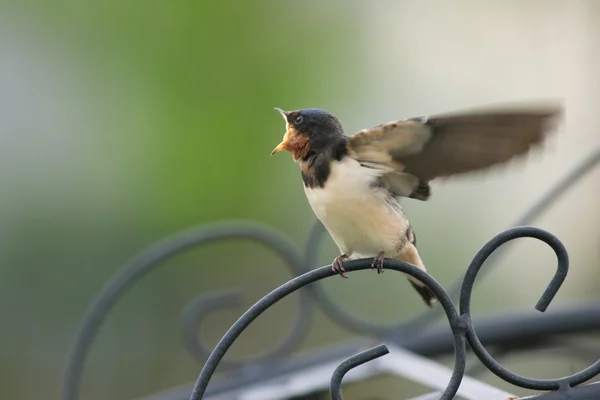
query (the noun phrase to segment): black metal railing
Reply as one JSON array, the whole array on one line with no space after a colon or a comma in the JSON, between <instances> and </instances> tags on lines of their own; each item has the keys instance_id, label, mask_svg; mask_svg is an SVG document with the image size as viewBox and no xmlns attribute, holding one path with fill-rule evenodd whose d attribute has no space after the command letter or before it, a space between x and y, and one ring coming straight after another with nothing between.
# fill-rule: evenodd
<instances>
[{"instance_id":1,"label":"black metal railing","mask_svg":"<svg viewBox=\"0 0 600 400\"><path fill-rule=\"evenodd\" d=\"M124 293L144 276L174 255L202 245L235 238L249 239L263 244L281 256L296 277L265 296L244 313L211 351L197 338L198 323L210 313L241 303L241 294L234 290L221 290L198 297L185 308L182 321L186 346L193 356L204 365L194 387L174 391L162 397L166 400L185 399L201 399L206 395L222 393L234 387L242 387L251 381L255 383L320 362L326 357L345 355L352 356L335 371L331 381L331 399L341 399L341 380L349 369L385 354L386 347L381 345L352 357L356 343L336 348L302 361L302 365L286 364L281 361L298 347L310 329L313 300L332 320L351 331L428 356L433 356L454 351L454 368L447 386L439 398L450 399L456 394L465 373L467 344L487 369L513 385L538 391L553 391L538 398L582 398L592 393L600 399L600 386L593 384L578 386L600 374L600 359L582 371L566 377L554 379L535 379L518 375L504 368L486 349L485 345L494 344L508 349L518 341L525 342L527 337L548 338L558 335L600 329L600 304L579 305L556 311L549 319L544 314L508 315L483 321L475 331L470 314L470 300L475 278L498 263L501 245L518 238L531 237L543 241L554 250L558 261L556 273L536 305L537 311L545 311L565 279L568 268L568 254L562 243L550 232L529 225L577 181L600 162L600 149L597 149L556 184L510 228L497 235L480 249L469 266L463 279L458 281L447 291L431 276L410 264L386 258L384 268L414 276L428 286L438 297L441 308L425 312L410 320L392 324L381 324L365 320L341 308L320 285L320 280L334 275L329 266L314 269L324 229L319 223L314 223L303 255L281 232L253 223L234 223L214 225L190 230L170 237L144 251L127 265L106 284L87 312L70 353L63 381L63 400L77 400L86 359L98 329L106 316ZM298 290L300 296L299 311L288 336L275 348L250 361L255 367L249 376L241 367L250 363L224 358L226 351L247 326L269 307L284 297ZM217 367L229 367L233 374L228 379L208 385ZM453 334L435 328L423 330L444 313ZM345 268L350 272L370 268L370 259L345 262ZM458 310L451 299L459 297ZM417 330L425 333L418 335L406 334ZM518 330L510 326L519 321Z\"/></svg>"}]
</instances>

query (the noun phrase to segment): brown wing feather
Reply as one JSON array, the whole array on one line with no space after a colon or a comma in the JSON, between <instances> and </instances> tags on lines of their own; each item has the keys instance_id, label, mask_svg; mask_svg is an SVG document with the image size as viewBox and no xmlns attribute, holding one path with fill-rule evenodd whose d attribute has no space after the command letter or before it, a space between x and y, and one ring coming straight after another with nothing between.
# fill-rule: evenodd
<instances>
[{"instance_id":1,"label":"brown wing feather","mask_svg":"<svg viewBox=\"0 0 600 400\"><path fill-rule=\"evenodd\" d=\"M396 195L409 196L423 200L430 196L428 182L437 177L444 177L484 169L526 153L536 144L541 142L551 127L549 123L561 113L561 107L554 106L521 108L513 110L496 110L450 114L391 122L361 131L350 137L347 144L348 154L366 166L386 170L384 177L388 182L390 191Z\"/></svg>"},{"instance_id":2,"label":"brown wing feather","mask_svg":"<svg viewBox=\"0 0 600 400\"><path fill-rule=\"evenodd\" d=\"M349 138L347 147L350 155L368 166L400 170L404 167L398 163L399 157L415 154L423 150L423 147L430 138L430 129L423 124L413 121L394 121L357 132L356 134Z\"/></svg>"},{"instance_id":3,"label":"brown wing feather","mask_svg":"<svg viewBox=\"0 0 600 400\"><path fill-rule=\"evenodd\" d=\"M432 131L431 138L420 153L405 156L390 148L391 157L405 166L405 172L418 176L421 180L426 182L438 177L450 176L483 169L506 162L515 157L526 153L536 144L541 142L550 128L549 121L559 113L559 108L549 108L542 110L506 111L438 116L430 117L427 122Z\"/></svg>"}]
</instances>

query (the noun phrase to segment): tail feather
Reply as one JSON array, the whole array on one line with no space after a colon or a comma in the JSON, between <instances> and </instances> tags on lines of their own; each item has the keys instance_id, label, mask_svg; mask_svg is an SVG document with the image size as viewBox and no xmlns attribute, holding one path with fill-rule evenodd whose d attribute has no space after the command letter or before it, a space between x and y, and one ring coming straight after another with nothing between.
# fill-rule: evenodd
<instances>
[{"instance_id":1,"label":"tail feather","mask_svg":"<svg viewBox=\"0 0 600 400\"><path fill-rule=\"evenodd\" d=\"M410 279L409 280L410 284L412 285L417 292L422 298L428 307L432 308L434 303L437 301L437 298L433 292L426 286L417 284Z\"/></svg>"},{"instance_id":2,"label":"tail feather","mask_svg":"<svg viewBox=\"0 0 600 400\"><path fill-rule=\"evenodd\" d=\"M394 258L408 262L414 265L424 271L426 271L426 268L420 256L416 247L416 238L412 229L407 230L409 243L407 243L401 253ZM430 289L417 279L409 275L406 276L413 287L422 298L428 307L432 308L437 299L435 295Z\"/></svg>"}]
</instances>

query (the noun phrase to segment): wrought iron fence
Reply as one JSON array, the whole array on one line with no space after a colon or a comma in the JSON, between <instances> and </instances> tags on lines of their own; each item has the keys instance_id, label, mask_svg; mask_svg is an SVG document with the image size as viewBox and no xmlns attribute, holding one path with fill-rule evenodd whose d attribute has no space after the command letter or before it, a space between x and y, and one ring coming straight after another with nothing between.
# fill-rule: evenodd
<instances>
[{"instance_id":1,"label":"wrought iron fence","mask_svg":"<svg viewBox=\"0 0 600 400\"><path fill-rule=\"evenodd\" d=\"M501 365L495 358L514 348L532 348L553 339L558 335L600 330L600 303L571 306L545 314L525 313L490 317L473 326L470 312L471 294L476 277L497 264L503 243L524 237L536 238L551 247L557 258L556 272L535 306L536 310L544 312L558 291L567 274L569 263L567 251L558 238L549 232L529 225L582 177L600 163L600 149L596 149L558 182L509 228L488 241L474 257L465 274L446 291L433 277L408 263L390 259L385 260L385 270L407 273L425 283L437 296L441 307L425 312L410 320L392 324L381 324L365 320L339 307L321 286L319 281L334 275L329 265L313 270L324 230L319 223L314 223L303 255L285 236L273 229L253 223L228 223L193 229L170 237L144 251L113 277L94 300L85 316L69 355L63 383L63 400L78 400L86 359L98 329L106 316L124 293L148 273L176 254L224 239L245 238L264 244L282 257L296 277L272 291L248 309L226 333L212 351L198 339L196 328L209 313L239 304L242 296L236 290L221 290L198 297L185 308L182 321L185 343L190 353L204 365L195 385L170 390L152 397L156 400L201 399L231 399L249 389L266 388L274 383L280 387L257 399L292 398L294 391L281 385L281 381L332 363L339 363L330 380L330 399L342 400L341 383L346 373L358 365L381 371L390 367L383 356L392 348L391 355L401 356L400 363L423 363L430 373L441 372L435 378L422 378L438 390L419 399L452 399L457 394L470 399L485 399L506 394L465 376L467 345L487 369L505 381L518 387L550 392L527 398L545 399L600 399L600 384L583 384L600 374L600 360L594 359L590 367L569 376L553 379L536 379L515 374ZM289 335L275 348L255 358L249 370L248 363L224 358L226 352L247 326L271 306L296 290L300 295L299 309ZM297 348L310 329L313 300L332 320L349 330L364 335L366 339L350 341L289 361L283 359ZM454 369L450 372L437 369L419 356L432 357L454 352ZM347 272L369 269L372 260L365 259L345 262ZM323 389L322 375L318 378L305 381L303 394ZM229 368L229 376L208 386L217 366ZM429 327L442 313L446 316L450 328ZM485 348L493 344L498 349L493 357ZM385 343L371 348L374 339ZM458 310L453 302L452 298L458 298ZM365 349L356 355L357 349ZM399 371L397 363L392 367Z\"/></svg>"}]
</instances>

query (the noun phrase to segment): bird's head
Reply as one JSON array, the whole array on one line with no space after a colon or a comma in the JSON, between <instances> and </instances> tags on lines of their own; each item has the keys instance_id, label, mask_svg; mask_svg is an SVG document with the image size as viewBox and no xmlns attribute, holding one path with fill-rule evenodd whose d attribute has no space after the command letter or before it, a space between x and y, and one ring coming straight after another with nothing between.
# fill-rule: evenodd
<instances>
[{"instance_id":1,"label":"bird's head","mask_svg":"<svg viewBox=\"0 0 600 400\"><path fill-rule=\"evenodd\" d=\"M286 123L286 131L280 144L272 151L271 155L283 150L291 153L294 161L299 161L308 159L311 155L321 153L335 146L343 137L343 129L341 124L338 119L328 112L324 110L313 108L304 109L292 111L286 111L276 108L283 117Z\"/></svg>"}]
</instances>

